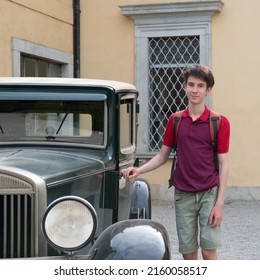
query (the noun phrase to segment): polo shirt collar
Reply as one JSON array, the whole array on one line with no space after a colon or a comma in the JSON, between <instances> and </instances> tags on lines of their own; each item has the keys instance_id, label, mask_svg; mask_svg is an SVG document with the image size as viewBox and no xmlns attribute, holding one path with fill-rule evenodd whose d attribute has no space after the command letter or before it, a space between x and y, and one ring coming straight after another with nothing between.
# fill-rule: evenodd
<instances>
[{"instance_id":1,"label":"polo shirt collar","mask_svg":"<svg viewBox=\"0 0 260 280\"><path fill-rule=\"evenodd\" d=\"M208 120L209 114L209 110L207 106L205 106L205 109L201 116L196 120L201 120L206 122ZM183 117L188 117L190 116L189 112L188 107L187 107L184 112L183 115Z\"/></svg>"}]
</instances>

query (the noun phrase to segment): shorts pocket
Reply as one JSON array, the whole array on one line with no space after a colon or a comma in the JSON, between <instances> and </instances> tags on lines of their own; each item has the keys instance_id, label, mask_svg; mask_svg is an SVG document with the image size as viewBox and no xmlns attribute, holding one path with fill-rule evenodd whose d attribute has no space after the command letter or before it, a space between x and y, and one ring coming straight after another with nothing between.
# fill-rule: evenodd
<instances>
[{"instance_id":1,"label":"shorts pocket","mask_svg":"<svg viewBox=\"0 0 260 280\"><path fill-rule=\"evenodd\" d=\"M183 195L183 192L175 188L174 197L174 201L177 202L181 200Z\"/></svg>"}]
</instances>

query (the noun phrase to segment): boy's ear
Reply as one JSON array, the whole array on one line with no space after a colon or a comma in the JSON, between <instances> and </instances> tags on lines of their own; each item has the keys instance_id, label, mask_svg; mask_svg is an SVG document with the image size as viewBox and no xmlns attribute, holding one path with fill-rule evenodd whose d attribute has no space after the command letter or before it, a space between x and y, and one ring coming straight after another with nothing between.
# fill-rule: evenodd
<instances>
[{"instance_id":1,"label":"boy's ear","mask_svg":"<svg viewBox=\"0 0 260 280\"><path fill-rule=\"evenodd\" d=\"M212 89L212 87L208 87L207 90L207 94L211 93Z\"/></svg>"}]
</instances>

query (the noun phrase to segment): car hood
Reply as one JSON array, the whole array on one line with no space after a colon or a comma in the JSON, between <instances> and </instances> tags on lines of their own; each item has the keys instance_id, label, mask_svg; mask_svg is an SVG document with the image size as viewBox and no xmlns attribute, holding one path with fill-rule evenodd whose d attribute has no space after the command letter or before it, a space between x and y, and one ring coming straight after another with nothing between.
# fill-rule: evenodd
<instances>
[{"instance_id":1,"label":"car hood","mask_svg":"<svg viewBox=\"0 0 260 280\"><path fill-rule=\"evenodd\" d=\"M106 169L102 160L96 157L95 158L81 153L49 150L29 149L22 149L8 149L0 150L0 166L8 167L8 166L17 168L31 172L41 177L45 180L47 184L52 183L63 180L68 180L77 177L89 175L102 172Z\"/></svg>"}]
</instances>

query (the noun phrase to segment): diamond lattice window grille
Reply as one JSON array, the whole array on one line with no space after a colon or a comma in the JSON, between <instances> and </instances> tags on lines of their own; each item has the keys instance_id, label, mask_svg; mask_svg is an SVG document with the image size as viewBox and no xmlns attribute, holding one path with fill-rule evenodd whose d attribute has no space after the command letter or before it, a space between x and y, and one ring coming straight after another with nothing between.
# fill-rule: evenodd
<instances>
[{"instance_id":1,"label":"diamond lattice window grille","mask_svg":"<svg viewBox=\"0 0 260 280\"><path fill-rule=\"evenodd\" d=\"M164 133L167 123L169 117L172 113L186 108L187 104L187 100L183 85L182 71L187 65L201 62L200 61L200 53L199 36L181 36L177 37L169 37L149 38L149 97L148 101L149 111L149 133L148 137L149 141L149 151L158 151L162 144Z\"/></svg>"}]
</instances>

